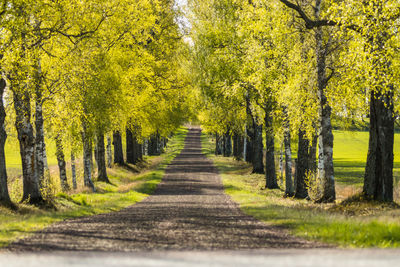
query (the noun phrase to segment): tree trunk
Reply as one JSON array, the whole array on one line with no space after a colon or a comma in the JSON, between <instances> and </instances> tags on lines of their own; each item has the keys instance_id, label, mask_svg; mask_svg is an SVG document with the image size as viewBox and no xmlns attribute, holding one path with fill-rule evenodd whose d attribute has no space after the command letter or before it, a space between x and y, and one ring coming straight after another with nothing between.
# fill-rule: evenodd
<instances>
[{"instance_id":1,"label":"tree trunk","mask_svg":"<svg viewBox=\"0 0 400 267\"><path fill-rule=\"evenodd\" d=\"M5 126L4 124L6 116L5 108L4 107L3 96L6 85L6 83L4 79L0 77L0 205L13 206L9 194L7 180L7 174L5 156L5 143L7 138L7 134L5 130Z\"/></svg>"},{"instance_id":2,"label":"tree trunk","mask_svg":"<svg viewBox=\"0 0 400 267\"><path fill-rule=\"evenodd\" d=\"M254 136L254 128L253 126L251 127L247 127L246 133L247 131L246 146L246 162L251 163L253 163L253 159L254 155L253 156Z\"/></svg>"},{"instance_id":3,"label":"tree trunk","mask_svg":"<svg viewBox=\"0 0 400 267\"><path fill-rule=\"evenodd\" d=\"M143 144L140 144L138 141L137 146L137 159L138 161L142 161L143 159Z\"/></svg>"},{"instance_id":4,"label":"tree trunk","mask_svg":"<svg viewBox=\"0 0 400 267\"><path fill-rule=\"evenodd\" d=\"M255 137L255 120L252 114L250 103L249 94L248 95L248 90L247 88L246 95L246 120L245 137L246 139L245 144L245 152L244 150L245 156L245 161L249 163L253 163L253 158L254 148L253 148ZM251 121L251 125L249 127L249 125L250 120Z\"/></svg>"},{"instance_id":5,"label":"tree trunk","mask_svg":"<svg viewBox=\"0 0 400 267\"><path fill-rule=\"evenodd\" d=\"M129 128L126 128L126 159L127 163L133 164L137 163L135 161L135 149L134 138L132 132Z\"/></svg>"},{"instance_id":6,"label":"tree trunk","mask_svg":"<svg viewBox=\"0 0 400 267\"><path fill-rule=\"evenodd\" d=\"M223 151L223 141L221 136L217 133L216 134L216 142L215 155L221 155Z\"/></svg>"},{"instance_id":7,"label":"tree trunk","mask_svg":"<svg viewBox=\"0 0 400 267\"><path fill-rule=\"evenodd\" d=\"M111 137L109 136L107 136L107 150L106 148L107 152L107 167L110 168L112 167L112 144Z\"/></svg>"},{"instance_id":8,"label":"tree trunk","mask_svg":"<svg viewBox=\"0 0 400 267\"><path fill-rule=\"evenodd\" d=\"M245 133L243 139L243 160L247 162L246 154L247 150L247 144L248 146L247 141L248 138L247 133L247 126L245 126Z\"/></svg>"},{"instance_id":9,"label":"tree trunk","mask_svg":"<svg viewBox=\"0 0 400 267\"><path fill-rule=\"evenodd\" d=\"M160 153L164 153L165 152L165 148L166 144L165 139L166 138L162 137L160 139ZM136 137L134 141L136 142L135 145L137 142L137 140Z\"/></svg>"},{"instance_id":10,"label":"tree trunk","mask_svg":"<svg viewBox=\"0 0 400 267\"><path fill-rule=\"evenodd\" d=\"M135 135L133 139L134 149L134 160L135 164L137 164L139 160L139 149L140 149L137 138L136 137ZM162 142L164 142L163 138L162 140L161 138ZM164 149L163 147L162 150Z\"/></svg>"},{"instance_id":11,"label":"tree trunk","mask_svg":"<svg viewBox=\"0 0 400 267\"><path fill-rule=\"evenodd\" d=\"M163 152L165 152L165 150L167 147L168 142L168 138L166 137L161 138L163 139Z\"/></svg>"},{"instance_id":12,"label":"tree trunk","mask_svg":"<svg viewBox=\"0 0 400 267\"><path fill-rule=\"evenodd\" d=\"M43 107L42 85L41 68L40 61L38 61L37 69L35 73L35 126L36 134L35 141L36 145L35 149L36 157L36 174L39 180L39 185L42 189L45 185L45 168L47 164L46 150L44 136L44 130Z\"/></svg>"},{"instance_id":13,"label":"tree trunk","mask_svg":"<svg viewBox=\"0 0 400 267\"><path fill-rule=\"evenodd\" d=\"M71 167L72 179L73 189L77 189L76 171L76 167L75 156L73 152L71 152Z\"/></svg>"},{"instance_id":14,"label":"tree trunk","mask_svg":"<svg viewBox=\"0 0 400 267\"><path fill-rule=\"evenodd\" d=\"M45 161L46 157L45 156L46 154L45 147L43 123L42 105L41 100L39 102L38 99L36 102L35 117L36 139L35 137L36 145L36 169L40 187L43 188L45 184L44 180L45 178L45 165L46 165Z\"/></svg>"},{"instance_id":15,"label":"tree trunk","mask_svg":"<svg viewBox=\"0 0 400 267\"><path fill-rule=\"evenodd\" d=\"M95 171L93 157L94 155L96 159L96 156L95 149L93 149L93 144L91 140L89 143L90 156L89 159L91 174L92 172L92 178L94 175ZM97 162L96 163L97 165Z\"/></svg>"},{"instance_id":16,"label":"tree trunk","mask_svg":"<svg viewBox=\"0 0 400 267\"><path fill-rule=\"evenodd\" d=\"M222 155L225 156L226 154L225 149L226 151L226 137L224 133L221 137L222 143Z\"/></svg>"},{"instance_id":17,"label":"tree trunk","mask_svg":"<svg viewBox=\"0 0 400 267\"><path fill-rule=\"evenodd\" d=\"M234 159L237 159L238 154L237 151L238 145L237 141L238 143L237 135L235 132L232 137L233 147L233 153L232 151Z\"/></svg>"},{"instance_id":18,"label":"tree trunk","mask_svg":"<svg viewBox=\"0 0 400 267\"><path fill-rule=\"evenodd\" d=\"M66 172L66 165L64 153L63 148L62 139L60 135L57 135L55 139L56 143L56 155L59 169L60 181L61 187L64 192L68 191L70 188L68 184Z\"/></svg>"},{"instance_id":19,"label":"tree trunk","mask_svg":"<svg viewBox=\"0 0 400 267\"><path fill-rule=\"evenodd\" d=\"M93 151L94 157L96 164L97 167L99 164L98 154L97 145L97 140L94 140L94 142L96 145L94 147ZM94 167L93 163L91 166L92 166L92 171L94 171L93 167Z\"/></svg>"},{"instance_id":20,"label":"tree trunk","mask_svg":"<svg viewBox=\"0 0 400 267\"><path fill-rule=\"evenodd\" d=\"M304 131L300 128L298 132L298 147L295 176L296 183L295 192L295 197L300 199L304 199L308 197L308 191L307 186L306 179L309 169L309 154L308 156L309 142L307 138Z\"/></svg>"},{"instance_id":21,"label":"tree trunk","mask_svg":"<svg viewBox=\"0 0 400 267\"><path fill-rule=\"evenodd\" d=\"M270 108L266 107L265 112L266 146L266 188L271 189L279 188L277 182L275 166L275 160L274 155L275 151L274 146L274 136L273 127L272 122L273 124L273 119Z\"/></svg>"},{"instance_id":22,"label":"tree trunk","mask_svg":"<svg viewBox=\"0 0 400 267\"><path fill-rule=\"evenodd\" d=\"M243 140L242 136L236 133L235 133L233 137L233 144L234 158L239 161L240 160L243 158Z\"/></svg>"},{"instance_id":23,"label":"tree trunk","mask_svg":"<svg viewBox=\"0 0 400 267\"><path fill-rule=\"evenodd\" d=\"M317 169L317 156L316 158L317 151L318 137L318 133L314 134L312 140L311 145L309 148L309 159L308 168L311 172L316 173Z\"/></svg>"},{"instance_id":24,"label":"tree trunk","mask_svg":"<svg viewBox=\"0 0 400 267\"><path fill-rule=\"evenodd\" d=\"M292 162L291 145L290 124L286 108L284 108L283 111L285 117L284 118L284 135L285 157L285 196L287 196L291 197L294 195L294 191L292 177Z\"/></svg>"},{"instance_id":25,"label":"tree trunk","mask_svg":"<svg viewBox=\"0 0 400 267\"><path fill-rule=\"evenodd\" d=\"M43 151L43 159L45 174L45 180L46 178L46 172L50 172L49 171L48 161L47 154L46 146Z\"/></svg>"},{"instance_id":26,"label":"tree trunk","mask_svg":"<svg viewBox=\"0 0 400 267\"><path fill-rule=\"evenodd\" d=\"M134 161L136 165L141 159L140 160L141 152L142 148L141 147L136 136L135 135L133 139L134 147ZM162 141L163 139L163 144L165 144L165 140L163 137ZM163 149L164 151L164 146Z\"/></svg>"},{"instance_id":27,"label":"tree trunk","mask_svg":"<svg viewBox=\"0 0 400 267\"><path fill-rule=\"evenodd\" d=\"M158 133L153 135L150 138L148 148L148 154L151 156L160 155L160 154L159 140L160 138Z\"/></svg>"},{"instance_id":28,"label":"tree trunk","mask_svg":"<svg viewBox=\"0 0 400 267\"><path fill-rule=\"evenodd\" d=\"M157 155L160 155L161 153L161 138L159 133L157 131L156 137L157 143L156 141L157 147L156 145L157 150L156 151Z\"/></svg>"},{"instance_id":29,"label":"tree trunk","mask_svg":"<svg viewBox=\"0 0 400 267\"><path fill-rule=\"evenodd\" d=\"M113 138L114 154L114 164L124 165L123 149L122 144L122 140L121 135L119 131L115 131L113 134Z\"/></svg>"},{"instance_id":30,"label":"tree trunk","mask_svg":"<svg viewBox=\"0 0 400 267\"><path fill-rule=\"evenodd\" d=\"M148 146L148 142L146 138L144 141L143 139L142 150L142 154L143 156L147 156L148 154L147 155Z\"/></svg>"},{"instance_id":31,"label":"tree trunk","mask_svg":"<svg viewBox=\"0 0 400 267\"><path fill-rule=\"evenodd\" d=\"M369 145L364 180L363 194L369 198L380 201L389 202L393 202L393 160L394 126L393 103L393 96L390 91L384 94L374 91L371 92L370 107L370 118Z\"/></svg>"},{"instance_id":32,"label":"tree trunk","mask_svg":"<svg viewBox=\"0 0 400 267\"><path fill-rule=\"evenodd\" d=\"M280 150L279 163L279 180L280 178L279 184L282 184L283 182L283 178L284 162L284 145L282 142Z\"/></svg>"},{"instance_id":33,"label":"tree trunk","mask_svg":"<svg viewBox=\"0 0 400 267\"><path fill-rule=\"evenodd\" d=\"M26 88L18 88L13 90L14 102L14 106L16 114L16 123L15 125L17 130L20 147L20 151L23 175L23 194L22 201L27 201L31 204L39 204L44 202L40 189L39 181L37 174L36 167L35 139L34 132L31 122L31 108L30 101L31 99Z\"/></svg>"},{"instance_id":34,"label":"tree trunk","mask_svg":"<svg viewBox=\"0 0 400 267\"><path fill-rule=\"evenodd\" d=\"M155 153L156 147L155 149L156 143L155 145L156 141L154 135L152 135L148 141L148 155L150 156L155 155Z\"/></svg>"},{"instance_id":35,"label":"tree trunk","mask_svg":"<svg viewBox=\"0 0 400 267\"><path fill-rule=\"evenodd\" d=\"M252 162L253 168L252 173L265 174L264 170L263 153L263 138L262 134L263 126L259 125L255 122L254 123L254 128L253 126L254 132L253 138L254 137L252 144L253 150L252 157L253 161Z\"/></svg>"},{"instance_id":36,"label":"tree trunk","mask_svg":"<svg viewBox=\"0 0 400 267\"><path fill-rule=\"evenodd\" d=\"M83 155L84 175L84 185L87 187L91 188L93 192L95 192L95 188L92 179L92 168L91 164L92 152L92 148L91 141L86 131L86 126L84 122L83 124L82 140L83 142Z\"/></svg>"},{"instance_id":37,"label":"tree trunk","mask_svg":"<svg viewBox=\"0 0 400 267\"><path fill-rule=\"evenodd\" d=\"M104 138L104 134L102 133L98 133L97 138L97 154L98 162L97 160L98 174L98 181L107 182L105 183L110 183L109 179L108 179L106 166L105 153Z\"/></svg>"},{"instance_id":38,"label":"tree trunk","mask_svg":"<svg viewBox=\"0 0 400 267\"><path fill-rule=\"evenodd\" d=\"M331 108L328 103L325 91L327 85L326 68L326 50L323 44L323 29L320 27L315 30L317 67L318 97L319 99L319 115L320 123L319 140L318 177L320 186L319 195L317 202L334 202L336 198L335 189L333 158L333 136L331 122ZM316 17L319 17L321 5L320 1L317 0L318 4L315 9Z\"/></svg>"},{"instance_id":39,"label":"tree trunk","mask_svg":"<svg viewBox=\"0 0 400 267\"><path fill-rule=\"evenodd\" d=\"M225 132L223 139L224 139L224 157L230 157L232 153L232 146L231 135L229 134L229 130L226 134Z\"/></svg>"},{"instance_id":40,"label":"tree trunk","mask_svg":"<svg viewBox=\"0 0 400 267\"><path fill-rule=\"evenodd\" d=\"M237 160L243 160L244 152L244 143L245 139L242 135L238 135L238 149L237 147L238 153Z\"/></svg>"},{"instance_id":41,"label":"tree trunk","mask_svg":"<svg viewBox=\"0 0 400 267\"><path fill-rule=\"evenodd\" d=\"M386 58L382 58L382 54L386 54L385 47L391 36L384 33L371 33L368 39L369 46L368 48L370 56L373 57L374 70L373 77L375 81L374 88L371 88L370 97L370 115L369 144L366 167L365 171L363 193L366 198L386 202L393 202L393 163L394 157L393 153L395 116L394 111L394 98L395 98L393 85L386 85L382 79L387 79L386 75L389 71L388 77L390 77L390 72L393 62ZM380 12L383 4L375 4L376 12ZM377 22L376 17L372 21Z\"/></svg>"}]
</instances>

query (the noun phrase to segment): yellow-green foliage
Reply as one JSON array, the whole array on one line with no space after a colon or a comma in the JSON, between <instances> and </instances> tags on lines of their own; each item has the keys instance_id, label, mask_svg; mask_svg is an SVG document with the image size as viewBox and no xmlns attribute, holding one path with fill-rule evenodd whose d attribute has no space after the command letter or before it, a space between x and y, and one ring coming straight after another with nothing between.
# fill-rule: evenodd
<instances>
[{"instance_id":1,"label":"yellow-green foliage","mask_svg":"<svg viewBox=\"0 0 400 267\"><path fill-rule=\"evenodd\" d=\"M176 19L177 13L170 1L152 0L87 0L55 1L39 0L35 1L15 0L1 6L2 38L0 44L4 49L0 60L2 71L7 74L7 89L5 93L7 108L7 118L6 125L8 136L15 136L15 112L13 108L13 93L17 92L24 93L26 102L30 102L31 122L34 118L35 103L43 102L44 127L47 141L57 136L61 139L66 152L72 150L78 151L82 148L81 139L82 123L85 122L86 134L91 138L99 131L105 134L118 130L123 132L127 126L133 128L135 136L141 141L156 132L163 137L167 136L193 115L191 88L183 65L186 61L188 46L183 40ZM7 144L8 166L19 168L20 161L16 146L11 148ZM48 148L49 164L55 163L51 144Z\"/></svg>"},{"instance_id":2,"label":"yellow-green foliage","mask_svg":"<svg viewBox=\"0 0 400 267\"><path fill-rule=\"evenodd\" d=\"M142 200L154 191L163 176L166 167L183 148L187 129L181 127L169 143L165 154L159 157L152 157L149 159L150 167L136 174L124 167L115 167L109 170L111 184L95 182L95 186L99 189L97 193L84 193L74 194L58 193L55 198L58 211L44 210L22 204L19 205L19 210L15 212L0 207L0 247L6 245L15 238L19 238L45 227L52 223L65 219L116 211L131 205Z\"/></svg>"}]
</instances>

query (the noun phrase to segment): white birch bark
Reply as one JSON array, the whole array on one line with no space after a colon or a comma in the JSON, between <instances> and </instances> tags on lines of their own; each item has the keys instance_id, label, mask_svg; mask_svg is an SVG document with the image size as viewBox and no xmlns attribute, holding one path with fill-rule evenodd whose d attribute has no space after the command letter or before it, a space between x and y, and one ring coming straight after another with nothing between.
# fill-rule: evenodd
<instances>
[{"instance_id":1,"label":"white birch bark","mask_svg":"<svg viewBox=\"0 0 400 267\"><path fill-rule=\"evenodd\" d=\"M107 164L108 168L111 168L112 166L112 144L111 137L109 136L107 136Z\"/></svg>"},{"instance_id":2,"label":"white birch bark","mask_svg":"<svg viewBox=\"0 0 400 267\"><path fill-rule=\"evenodd\" d=\"M315 29L316 50L317 64L318 95L320 107L319 108L320 121L319 144L318 180L320 185L319 196L317 202L332 202L336 199L333 162L333 137L331 121L331 108L328 103L325 91L327 83L326 68L326 48L323 43L323 29L320 27ZM315 0L315 15L316 19L319 19L321 10L322 0Z\"/></svg>"},{"instance_id":3,"label":"white birch bark","mask_svg":"<svg viewBox=\"0 0 400 267\"><path fill-rule=\"evenodd\" d=\"M77 185L76 172L76 167L75 156L73 152L71 152L71 173L72 179L73 189L77 189Z\"/></svg>"}]
</instances>

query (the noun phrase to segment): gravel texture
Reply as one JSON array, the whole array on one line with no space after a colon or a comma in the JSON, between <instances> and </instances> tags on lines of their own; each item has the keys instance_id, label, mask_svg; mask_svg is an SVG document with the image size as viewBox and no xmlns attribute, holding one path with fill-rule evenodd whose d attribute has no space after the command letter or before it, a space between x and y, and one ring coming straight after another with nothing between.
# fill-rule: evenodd
<instances>
[{"instance_id":1,"label":"gravel texture","mask_svg":"<svg viewBox=\"0 0 400 267\"><path fill-rule=\"evenodd\" d=\"M167 168L165 176L153 195L138 203L121 211L59 222L27 238L19 240L11 244L7 250L19 252L26 251L77 251L114 252L184 250L242 250L272 248L307 248L324 247L320 244L306 241L289 235L285 230L265 224L241 212L237 205L224 192L222 182L217 170L211 160L207 159L201 152L200 135L202 131L198 128L190 128L185 141L185 147Z\"/></svg>"}]
</instances>

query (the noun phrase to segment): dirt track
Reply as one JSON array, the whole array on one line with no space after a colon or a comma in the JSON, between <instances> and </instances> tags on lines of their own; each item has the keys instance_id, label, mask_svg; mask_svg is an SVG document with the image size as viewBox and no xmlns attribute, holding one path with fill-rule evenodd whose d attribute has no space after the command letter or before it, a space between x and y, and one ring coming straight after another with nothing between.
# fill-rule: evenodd
<instances>
[{"instance_id":1,"label":"dirt track","mask_svg":"<svg viewBox=\"0 0 400 267\"><path fill-rule=\"evenodd\" d=\"M29 237L18 241L10 245L8 249L12 251L120 251L177 250L228 250L266 248L306 248L317 247L321 245L289 236L285 231L264 224L242 213L234 202L224 193L222 183L217 171L212 162L201 153L200 129L192 128L188 133L182 153L170 164L162 181L153 195L143 201L121 211L77 219L64 221L53 225Z\"/></svg>"}]
</instances>

